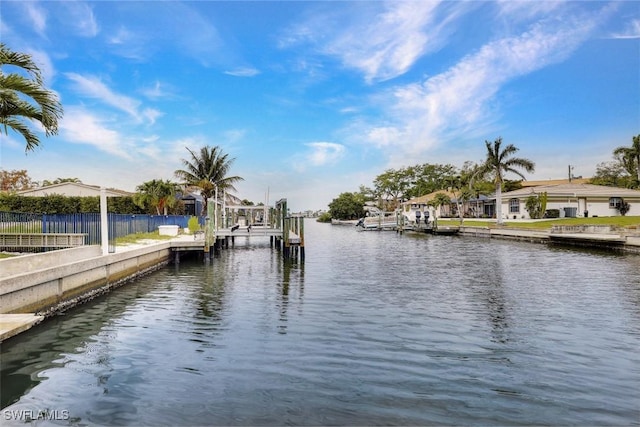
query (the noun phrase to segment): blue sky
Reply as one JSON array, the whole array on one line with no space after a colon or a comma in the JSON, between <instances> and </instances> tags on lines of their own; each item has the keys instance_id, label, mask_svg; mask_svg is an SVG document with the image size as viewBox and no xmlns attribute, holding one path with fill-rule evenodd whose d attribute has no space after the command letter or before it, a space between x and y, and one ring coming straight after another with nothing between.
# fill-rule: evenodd
<instances>
[{"instance_id":1,"label":"blue sky","mask_svg":"<svg viewBox=\"0 0 640 427\"><path fill-rule=\"evenodd\" d=\"M572 164L576 175L591 176L600 162L609 161L614 147L631 144L632 136L640 133L640 2L554 1L396 1L296 2L198 1L189 2L121 1L1 1L0 6L0 39L14 50L31 54L44 73L46 85L59 94L65 111L58 136L44 139L40 149L25 155L23 142L15 133L1 136L0 167L7 170L26 169L34 180L76 177L85 183L134 191L136 186L152 179L171 179L190 149L216 144L236 159L232 173L246 178L237 186L238 196L257 202L287 197L292 210L321 209L341 193L372 185L373 178L387 169L425 163L450 163L459 167L467 160L481 162L485 155L484 141L500 137L520 148L519 154L536 162L536 171L529 179L563 178Z\"/></svg>"}]
</instances>

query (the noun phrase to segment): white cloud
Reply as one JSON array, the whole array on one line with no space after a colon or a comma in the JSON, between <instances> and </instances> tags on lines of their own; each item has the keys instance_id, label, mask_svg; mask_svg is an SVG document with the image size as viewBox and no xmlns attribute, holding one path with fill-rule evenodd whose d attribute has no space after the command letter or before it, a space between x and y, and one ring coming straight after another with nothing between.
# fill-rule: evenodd
<instances>
[{"instance_id":1,"label":"white cloud","mask_svg":"<svg viewBox=\"0 0 640 427\"><path fill-rule=\"evenodd\" d=\"M328 142L313 142L305 144L311 150L304 155L304 160L313 166L322 166L333 163L340 159L343 155L345 151L345 147L340 144Z\"/></svg>"},{"instance_id":2,"label":"white cloud","mask_svg":"<svg viewBox=\"0 0 640 427\"><path fill-rule=\"evenodd\" d=\"M640 38L640 19L633 19L626 25L623 32L615 33L611 36L612 38L623 39L636 39Z\"/></svg>"},{"instance_id":3,"label":"white cloud","mask_svg":"<svg viewBox=\"0 0 640 427\"><path fill-rule=\"evenodd\" d=\"M35 63L39 68L45 84L49 84L52 82L55 75L55 71L53 63L50 58L48 54L43 51L31 49L26 49L26 53L32 56L32 58Z\"/></svg>"},{"instance_id":4,"label":"white cloud","mask_svg":"<svg viewBox=\"0 0 640 427\"><path fill-rule=\"evenodd\" d=\"M161 81L156 81L153 85L142 89L140 92L146 97L150 99L155 100L163 98L170 98L174 96L172 91L166 84L159 82Z\"/></svg>"},{"instance_id":5,"label":"white cloud","mask_svg":"<svg viewBox=\"0 0 640 427\"><path fill-rule=\"evenodd\" d=\"M99 100L104 103L128 114L139 122L143 122L145 118L150 124L154 123L156 118L163 114L158 111L150 108L140 111L141 102L128 96L119 94L113 91L97 77L93 76L85 76L75 73L65 73L66 77L73 81L76 85L75 89L83 95Z\"/></svg>"},{"instance_id":6,"label":"white cloud","mask_svg":"<svg viewBox=\"0 0 640 427\"><path fill-rule=\"evenodd\" d=\"M446 141L453 140L490 124L496 117L496 96L503 86L514 79L563 60L575 50L591 33L597 22L596 16L589 19L582 17L535 24L527 31L517 36L498 39L486 44L476 52L465 57L445 72L429 78L423 82L397 87L393 90L387 111L389 122L384 125L358 130L367 136L367 141L379 147L387 147L394 156L403 151L405 157L413 156Z\"/></svg>"},{"instance_id":7,"label":"white cloud","mask_svg":"<svg viewBox=\"0 0 640 427\"><path fill-rule=\"evenodd\" d=\"M342 17L331 14L316 16L287 31L287 35L280 40L280 47L289 47L303 43L314 44L320 53L338 58L346 67L358 70L363 73L367 82L388 80L406 73L419 58L442 47L451 28L451 24L467 10L476 6L470 3L428 1L409 1L405 2L356 3L353 9L348 9Z\"/></svg>"},{"instance_id":8,"label":"white cloud","mask_svg":"<svg viewBox=\"0 0 640 427\"><path fill-rule=\"evenodd\" d=\"M63 118L59 124L60 130L65 139L71 142L90 145L94 146L100 150L126 159L130 159L131 155L123 143L124 139L119 133L106 127L99 118L89 113L78 107L67 107Z\"/></svg>"},{"instance_id":9,"label":"white cloud","mask_svg":"<svg viewBox=\"0 0 640 427\"><path fill-rule=\"evenodd\" d=\"M225 70L224 74L240 77L252 77L257 75L260 74L260 71L254 68L250 67L243 67L232 70L226 71Z\"/></svg>"},{"instance_id":10,"label":"white cloud","mask_svg":"<svg viewBox=\"0 0 640 427\"><path fill-rule=\"evenodd\" d=\"M324 48L326 53L339 56L346 66L360 70L364 73L366 81L381 80L386 80L405 73L410 67L428 48L429 37L425 30L426 25L432 21L438 2L397 2L387 4L387 10L377 15L372 22L362 23L358 27L342 33Z\"/></svg>"},{"instance_id":11,"label":"white cloud","mask_svg":"<svg viewBox=\"0 0 640 427\"><path fill-rule=\"evenodd\" d=\"M511 22L527 20L541 16L549 16L557 9L567 4L565 1L555 1L551 0L539 1L525 1L501 0L497 2L498 10L498 15L506 19Z\"/></svg>"},{"instance_id":12,"label":"white cloud","mask_svg":"<svg viewBox=\"0 0 640 427\"><path fill-rule=\"evenodd\" d=\"M95 37L99 32L99 27L92 9L87 3L79 1L73 1L71 2L65 2L61 3L66 9L66 13L64 19L65 24L72 26L80 36L89 37Z\"/></svg>"},{"instance_id":13,"label":"white cloud","mask_svg":"<svg viewBox=\"0 0 640 427\"><path fill-rule=\"evenodd\" d=\"M0 132L0 153L3 148L7 148L16 149L18 148L24 150L26 146L26 142L20 142L16 139L10 135L6 135L2 132ZM40 144L42 145L43 140ZM1 155L0 158L1 160Z\"/></svg>"},{"instance_id":14,"label":"white cloud","mask_svg":"<svg viewBox=\"0 0 640 427\"><path fill-rule=\"evenodd\" d=\"M151 125L155 124L156 120L164 115L165 114L155 109L149 108L147 108L142 111L142 116L146 118L149 124Z\"/></svg>"},{"instance_id":15,"label":"white cloud","mask_svg":"<svg viewBox=\"0 0 640 427\"><path fill-rule=\"evenodd\" d=\"M246 130L242 129L230 129L232 130L228 130L223 133L225 139L227 143L232 144L234 144L241 140L245 135L246 134Z\"/></svg>"},{"instance_id":16,"label":"white cloud","mask_svg":"<svg viewBox=\"0 0 640 427\"><path fill-rule=\"evenodd\" d=\"M25 2L21 4L25 5L27 16L33 26L33 28L39 35L44 36L46 31L47 21L47 16L45 11L41 8L34 2Z\"/></svg>"},{"instance_id":17,"label":"white cloud","mask_svg":"<svg viewBox=\"0 0 640 427\"><path fill-rule=\"evenodd\" d=\"M124 45L132 41L135 37L133 33L122 25L118 30L114 32L109 36L107 38L107 42L114 45Z\"/></svg>"}]
</instances>

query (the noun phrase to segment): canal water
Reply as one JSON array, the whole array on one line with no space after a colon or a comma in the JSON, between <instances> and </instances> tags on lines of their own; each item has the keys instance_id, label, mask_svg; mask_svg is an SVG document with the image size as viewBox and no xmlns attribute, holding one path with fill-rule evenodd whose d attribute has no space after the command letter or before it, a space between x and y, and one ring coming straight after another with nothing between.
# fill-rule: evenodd
<instances>
[{"instance_id":1,"label":"canal water","mask_svg":"<svg viewBox=\"0 0 640 427\"><path fill-rule=\"evenodd\" d=\"M2 345L2 425L20 424L35 418L34 425L507 425L638 425L640 418L640 257L490 239L355 231L353 227L327 225L306 220L306 262L285 263L267 241L236 239L235 245L210 262L194 260L167 267L42 324Z\"/></svg>"}]
</instances>

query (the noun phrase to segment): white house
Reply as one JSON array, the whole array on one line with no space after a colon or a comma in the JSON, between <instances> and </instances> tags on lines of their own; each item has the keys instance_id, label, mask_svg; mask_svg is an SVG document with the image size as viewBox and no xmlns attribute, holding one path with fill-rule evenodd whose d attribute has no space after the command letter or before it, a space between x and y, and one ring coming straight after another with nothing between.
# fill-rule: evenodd
<instances>
[{"instance_id":1,"label":"white house","mask_svg":"<svg viewBox=\"0 0 640 427\"><path fill-rule=\"evenodd\" d=\"M502 194L502 212L505 219L531 218L525 207L526 199L532 195L547 194L547 204L546 209L558 209L561 217L606 216L620 216L619 207L624 203L628 203L630 208L626 215L633 216L640 216L640 191L623 188L577 183L542 185L532 187L527 187Z\"/></svg>"},{"instance_id":2,"label":"white house","mask_svg":"<svg viewBox=\"0 0 640 427\"><path fill-rule=\"evenodd\" d=\"M100 187L86 184L71 182L64 182L62 183L17 192L18 195L23 196L44 197L56 194L59 195L73 197L79 197L100 196ZM119 190L107 189L106 192L107 197L115 197L130 196L133 194L131 193Z\"/></svg>"}]
</instances>

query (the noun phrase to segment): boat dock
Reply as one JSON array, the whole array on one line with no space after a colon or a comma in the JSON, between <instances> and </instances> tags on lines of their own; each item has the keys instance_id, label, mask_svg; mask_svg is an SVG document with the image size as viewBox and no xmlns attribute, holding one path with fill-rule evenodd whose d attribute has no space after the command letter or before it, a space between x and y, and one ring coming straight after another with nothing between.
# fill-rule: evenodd
<instances>
[{"instance_id":1,"label":"boat dock","mask_svg":"<svg viewBox=\"0 0 640 427\"><path fill-rule=\"evenodd\" d=\"M182 251L201 250L210 256L219 250L229 248L233 243L236 237L253 238L269 238L271 246L281 250L285 259L296 258L303 260L305 256L304 241L304 217L287 215L287 199L282 199L277 201L273 207L262 205L257 206L235 205L229 205L211 200L208 206L207 222L202 233L194 234L194 242L187 242L182 246L174 248L176 262L179 262L179 256Z\"/></svg>"}]
</instances>

